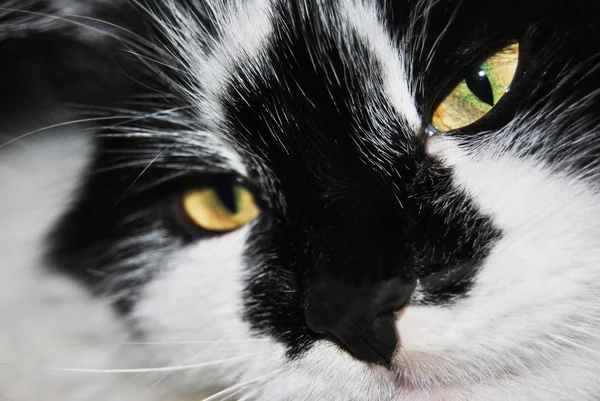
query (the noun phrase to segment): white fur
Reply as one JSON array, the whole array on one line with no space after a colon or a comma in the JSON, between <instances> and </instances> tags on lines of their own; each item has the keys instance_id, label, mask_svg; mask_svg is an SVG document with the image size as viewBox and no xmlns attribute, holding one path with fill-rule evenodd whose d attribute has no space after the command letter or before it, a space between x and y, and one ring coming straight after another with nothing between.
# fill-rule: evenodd
<instances>
[{"instance_id":1,"label":"white fur","mask_svg":"<svg viewBox=\"0 0 600 401\"><path fill-rule=\"evenodd\" d=\"M508 156L475 159L454 146L451 139L435 138L430 148L435 148L437 156L455 168L455 185L468 191L476 202L505 233L484 263L469 297L449 307L408 307L397 322L402 344L395 357L400 380L384 369L373 367L369 369L349 357L334 345L320 344L286 372L270 382L264 395L267 400L325 399L330 400L413 400L428 401L481 400L595 400L600 390L596 373L600 368L600 334L598 328L600 305L600 253L597 248L597 240L600 236L600 198L594 190L565 176L554 173L542 165Z\"/></svg>"},{"instance_id":2,"label":"white fur","mask_svg":"<svg viewBox=\"0 0 600 401\"><path fill-rule=\"evenodd\" d=\"M542 164L509 156L473 158L455 146L450 138L435 137L431 142L430 150L453 169L457 186L467 191L484 213L489 215L504 234L483 264L470 297L449 308L408 308L398 324L405 353L428 353L448 359L451 368L441 374L458 382L493 375L504 377L509 372L525 377L507 378L507 387L499 386L496 400L509 391L522 399L593 399L599 390L599 386L578 386L580 380L590 379L589 368L599 369L600 339L597 329L600 309L598 302L600 271L596 268L600 263L597 240L600 236L600 196L593 189L566 176L553 172ZM564 380L570 375L580 378L576 381ZM439 373L434 369L426 375Z\"/></svg>"},{"instance_id":3,"label":"white fur","mask_svg":"<svg viewBox=\"0 0 600 401\"><path fill-rule=\"evenodd\" d=\"M394 108L395 112L401 115L407 122L410 129L417 131L420 126L421 120L414 103L414 97L407 78L404 53L400 53L401 49L396 48L392 43L392 39L384 28L379 15L379 10L362 0L344 0L345 15L349 24L364 42L381 64L385 86L386 94Z\"/></svg>"},{"instance_id":4,"label":"white fur","mask_svg":"<svg viewBox=\"0 0 600 401\"><path fill-rule=\"evenodd\" d=\"M382 10L362 0L345 0L340 6L342 17L337 28L344 34L331 34L340 40L339 47L343 49L351 36L356 35L363 45L370 50L379 64L379 68L375 68L351 56L346 62L351 69L359 68L364 76L362 84L365 93L372 93L372 99L377 99L381 88L375 81L383 81L384 101L373 101L359 109L354 110L355 114L367 114L373 129L369 132L359 132L355 133L366 145L362 149L366 163L374 165L384 175L394 174L390 166L399 155L396 149L400 148L405 153L411 152L411 141L398 141L398 130L389 128L396 126L389 118L394 115L401 123L405 132L410 135L418 130L421 123L421 118L416 109L411 81L407 75L408 59L404 50L392 43L393 39L383 26L381 14ZM374 144L376 151L371 151Z\"/></svg>"},{"instance_id":5,"label":"white fur","mask_svg":"<svg viewBox=\"0 0 600 401\"><path fill-rule=\"evenodd\" d=\"M0 233L0 347L0 396L12 400L57 400L65 401L88 400L119 400L134 396L127 379L116 375L95 375L87 373L63 372L54 368L83 368L104 369L132 367L135 362L122 356L119 344L127 338L126 332L105 301L92 298L89 293L71 280L56 274L43 261L45 237L59 215L67 206L89 156L90 147L88 138L75 131L69 135L50 131L37 136L35 141L18 141L0 150L0 186L2 193L0 200L0 220L3 224ZM107 388L114 389L112 394L106 392Z\"/></svg>"},{"instance_id":6,"label":"white fur","mask_svg":"<svg viewBox=\"0 0 600 401\"><path fill-rule=\"evenodd\" d=\"M164 21L163 16L155 16L156 21L166 33L171 43L177 50L178 61L190 76L189 87L179 88L194 100L203 119L208 118L215 125L221 124L221 104L224 91L236 68L243 66L242 70L248 74L252 71L259 71L263 68L262 53L272 29L273 18L270 0L253 0L246 2L226 2L216 1L205 5L208 14L219 33L219 40L206 39L211 37L193 15L193 10L179 6L169 0L171 17L179 23L176 27Z\"/></svg>"},{"instance_id":7,"label":"white fur","mask_svg":"<svg viewBox=\"0 0 600 401\"><path fill-rule=\"evenodd\" d=\"M265 340L251 339L242 325L236 308L226 301L240 297L239 272L241 265L239 253L230 255L223 248L231 249L237 242L239 250L243 247L245 232L241 231L221 241L207 242L186 250L175 260L172 273L167 272L150 287L146 298L134 315L151 335L140 340L133 337L128 323L116 315L107 299L95 297L73 280L55 272L45 261L46 237L58 218L68 206L89 160L91 145L81 126L68 131L47 130L15 142L0 149L0 185L3 195L0 199L0 255L0 398L12 400L33 400L62 401L181 400L194 393L196 401L243 377L254 379L272 369L267 363L278 348L271 346L269 353L262 351ZM183 303L198 305L197 314L176 313ZM216 283L223 284L214 298L210 292ZM208 259L203 269L198 269L198 263ZM159 386L162 381L175 384ZM186 387L180 382L185 377ZM218 362L212 367L210 361Z\"/></svg>"},{"instance_id":8,"label":"white fur","mask_svg":"<svg viewBox=\"0 0 600 401\"><path fill-rule=\"evenodd\" d=\"M133 312L132 320L139 322L138 327L147 335L143 340L169 345L153 347L153 358L159 364L185 363L186 364L233 358L231 362L221 363L203 371L187 370L179 374L170 375L170 381L183 388L199 389L222 387L257 378L274 371L282 360L283 348L267 339L252 336L246 324L242 322L242 278L246 269L243 255L249 229L244 228L219 238L203 241L180 251L168 264L146 289L142 300Z\"/></svg>"}]
</instances>

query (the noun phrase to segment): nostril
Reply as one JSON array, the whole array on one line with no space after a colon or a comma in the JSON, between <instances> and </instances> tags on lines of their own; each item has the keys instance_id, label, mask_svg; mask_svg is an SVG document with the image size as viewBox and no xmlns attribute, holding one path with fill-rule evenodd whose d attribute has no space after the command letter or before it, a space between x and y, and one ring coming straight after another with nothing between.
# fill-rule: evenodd
<instances>
[{"instance_id":1,"label":"nostril","mask_svg":"<svg viewBox=\"0 0 600 401\"><path fill-rule=\"evenodd\" d=\"M398 343L398 337L395 325L395 313L405 305L414 289L414 284L408 284L398 278L370 285L345 283L330 279L322 278L307 287L305 311L307 324L310 330L339 344L355 357L364 361L385 365L389 365Z\"/></svg>"}]
</instances>

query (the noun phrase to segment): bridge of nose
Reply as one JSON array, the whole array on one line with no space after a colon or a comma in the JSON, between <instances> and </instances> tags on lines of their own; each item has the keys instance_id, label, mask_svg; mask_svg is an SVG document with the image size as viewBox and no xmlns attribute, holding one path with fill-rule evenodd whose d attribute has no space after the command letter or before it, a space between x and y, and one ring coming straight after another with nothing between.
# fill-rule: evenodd
<instances>
[{"instance_id":1,"label":"bridge of nose","mask_svg":"<svg viewBox=\"0 0 600 401\"><path fill-rule=\"evenodd\" d=\"M395 326L396 314L407 302L414 290L411 238L409 202L405 202L401 205L392 193L378 183L362 185L363 190L351 197L347 196L334 202L312 202L313 206L298 217L299 224L298 261L303 265L304 301L304 312L308 328L320 338L324 337L334 341L356 358L373 363L388 364L398 343L398 337Z\"/></svg>"}]
</instances>

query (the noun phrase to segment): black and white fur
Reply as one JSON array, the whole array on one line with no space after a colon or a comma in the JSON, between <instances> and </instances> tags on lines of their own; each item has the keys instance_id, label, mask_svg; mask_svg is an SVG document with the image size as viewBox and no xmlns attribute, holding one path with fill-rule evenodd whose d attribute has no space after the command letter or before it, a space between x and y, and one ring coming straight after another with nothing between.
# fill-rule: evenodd
<instances>
[{"instance_id":1,"label":"black and white fur","mask_svg":"<svg viewBox=\"0 0 600 401\"><path fill-rule=\"evenodd\" d=\"M0 399L35 401L152 400L596 400L600 395L600 174L600 90L598 1L353 0L95 0L3 0L0 13ZM466 65L516 39L522 52L515 82L501 103L484 119L453 134L428 137L424 132L438 96ZM232 174L245 180L259 198L264 212L258 220L230 234L217 235L186 229L172 208L182 188ZM407 308L380 319L373 300L388 283L414 286ZM317 334L310 320L329 308L346 319L339 338ZM367 348L353 342L363 329ZM393 346L390 362L379 352Z\"/></svg>"}]
</instances>

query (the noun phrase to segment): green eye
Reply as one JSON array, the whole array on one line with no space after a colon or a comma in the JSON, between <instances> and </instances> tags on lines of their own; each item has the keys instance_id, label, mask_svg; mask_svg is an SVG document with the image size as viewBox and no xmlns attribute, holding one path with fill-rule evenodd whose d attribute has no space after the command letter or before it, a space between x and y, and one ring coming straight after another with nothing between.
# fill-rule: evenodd
<instances>
[{"instance_id":1,"label":"green eye","mask_svg":"<svg viewBox=\"0 0 600 401\"><path fill-rule=\"evenodd\" d=\"M252 194L248 189L238 185L226 189L228 190L225 194L213 188L206 188L188 191L183 196L183 209L190 219L197 225L205 230L222 232L231 231L251 222L260 215L260 210L256 203Z\"/></svg>"},{"instance_id":2,"label":"green eye","mask_svg":"<svg viewBox=\"0 0 600 401\"><path fill-rule=\"evenodd\" d=\"M465 77L438 105L433 114L431 123L435 129L442 133L459 129L475 122L487 114L499 101L509 89L515 75L519 57L519 47L517 42L503 48L486 59L479 66L467 68L464 72Z\"/></svg>"}]
</instances>

